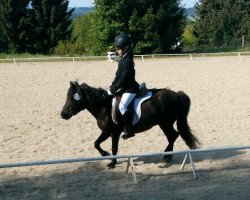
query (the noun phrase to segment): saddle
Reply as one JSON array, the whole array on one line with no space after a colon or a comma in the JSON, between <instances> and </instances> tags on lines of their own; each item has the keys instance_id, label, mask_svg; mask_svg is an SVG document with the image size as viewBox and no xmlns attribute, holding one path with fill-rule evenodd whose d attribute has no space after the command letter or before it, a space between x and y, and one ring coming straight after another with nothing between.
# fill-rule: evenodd
<instances>
[{"instance_id":1,"label":"saddle","mask_svg":"<svg viewBox=\"0 0 250 200\"><path fill-rule=\"evenodd\" d=\"M140 120L141 114L141 104L145 101L152 97L152 92L148 90L145 83L142 83L139 88L139 91L133 100L130 104L128 109L134 112L134 116L132 124L133 125L134 125ZM121 114L119 109L119 105L121 98L121 96L115 96L112 100L112 104L111 115L113 120L117 125L120 120L121 118Z\"/></svg>"}]
</instances>

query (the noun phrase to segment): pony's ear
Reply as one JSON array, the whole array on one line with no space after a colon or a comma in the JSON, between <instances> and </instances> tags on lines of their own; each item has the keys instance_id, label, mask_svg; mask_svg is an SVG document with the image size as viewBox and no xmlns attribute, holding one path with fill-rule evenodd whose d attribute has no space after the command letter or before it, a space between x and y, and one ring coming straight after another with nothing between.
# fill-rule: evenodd
<instances>
[{"instance_id":1,"label":"pony's ear","mask_svg":"<svg viewBox=\"0 0 250 200\"><path fill-rule=\"evenodd\" d=\"M81 87L77 81L70 81L70 84L74 91L79 93L81 91Z\"/></svg>"},{"instance_id":2,"label":"pony's ear","mask_svg":"<svg viewBox=\"0 0 250 200\"><path fill-rule=\"evenodd\" d=\"M79 87L79 85L77 81L70 81L70 85L72 86Z\"/></svg>"}]
</instances>

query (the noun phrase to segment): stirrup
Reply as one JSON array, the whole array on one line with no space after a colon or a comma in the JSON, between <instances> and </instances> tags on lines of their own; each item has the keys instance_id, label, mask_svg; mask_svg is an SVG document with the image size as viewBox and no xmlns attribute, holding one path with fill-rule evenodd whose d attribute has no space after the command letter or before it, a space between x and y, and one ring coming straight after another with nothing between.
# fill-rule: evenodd
<instances>
[{"instance_id":1,"label":"stirrup","mask_svg":"<svg viewBox=\"0 0 250 200\"><path fill-rule=\"evenodd\" d=\"M128 140L127 139L135 136L135 134L130 135L127 133L126 133L122 135L122 137L124 140Z\"/></svg>"},{"instance_id":2,"label":"stirrup","mask_svg":"<svg viewBox=\"0 0 250 200\"><path fill-rule=\"evenodd\" d=\"M134 137L136 135L134 133L130 134L126 131L126 127L124 133L122 136L123 139L125 140L131 137Z\"/></svg>"}]
</instances>

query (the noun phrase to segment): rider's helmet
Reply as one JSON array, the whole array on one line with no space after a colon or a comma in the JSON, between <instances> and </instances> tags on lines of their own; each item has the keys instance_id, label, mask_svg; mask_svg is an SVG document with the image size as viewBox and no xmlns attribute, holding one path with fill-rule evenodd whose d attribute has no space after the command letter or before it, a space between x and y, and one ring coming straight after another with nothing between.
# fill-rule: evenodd
<instances>
[{"instance_id":1,"label":"rider's helmet","mask_svg":"<svg viewBox=\"0 0 250 200\"><path fill-rule=\"evenodd\" d=\"M128 53L133 50L133 43L132 39L129 35L125 34L122 34L118 36L115 39L114 46L117 48L121 48L124 52L124 54Z\"/></svg>"}]
</instances>

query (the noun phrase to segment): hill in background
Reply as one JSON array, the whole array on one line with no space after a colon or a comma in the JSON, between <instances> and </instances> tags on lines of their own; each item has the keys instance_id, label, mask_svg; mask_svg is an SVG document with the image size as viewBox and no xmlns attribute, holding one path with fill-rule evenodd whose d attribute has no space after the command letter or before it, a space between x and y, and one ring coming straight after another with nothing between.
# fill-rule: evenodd
<instances>
[{"instance_id":1,"label":"hill in background","mask_svg":"<svg viewBox=\"0 0 250 200\"><path fill-rule=\"evenodd\" d=\"M93 12L94 8L92 7L76 7L72 15L73 20L74 19L80 17L82 15L86 14L90 12ZM192 8L187 8L186 11L189 19L193 19L196 15L195 11L195 7L190 7ZM70 7L69 9L71 9Z\"/></svg>"},{"instance_id":2,"label":"hill in background","mask_svg":"<svg viewBox=\"0 0 250 200\"><path fill-rule=\"evenodd\" d=\"M74 19L80 17L80 16L88 13L93 11L95 9L91 7L75 7L75 9L72 15L73 20ZM70 7L69 9L71 9Z\"/></svg>"},{"instance_id":3,"label":"hill in background","mask_svg":"<svg viewBox=\"0 0 250 200\"><path fill-rule=\"evenodd\" d=\"M189 19L193 19L197 16L195 7L190 7L192 8L187 8L186 11L188 18Z\"/></svg>"}]
</instances>

